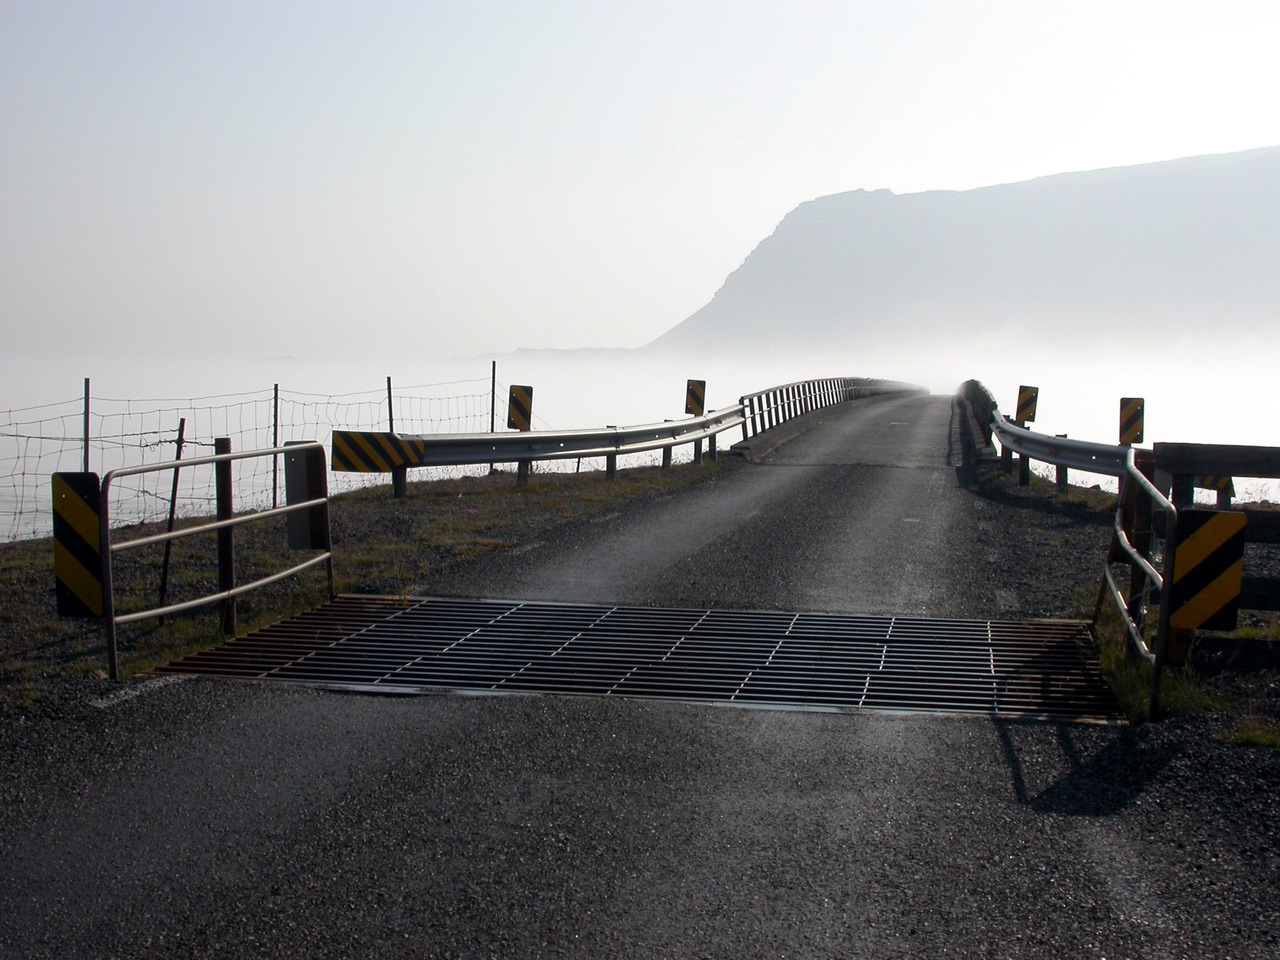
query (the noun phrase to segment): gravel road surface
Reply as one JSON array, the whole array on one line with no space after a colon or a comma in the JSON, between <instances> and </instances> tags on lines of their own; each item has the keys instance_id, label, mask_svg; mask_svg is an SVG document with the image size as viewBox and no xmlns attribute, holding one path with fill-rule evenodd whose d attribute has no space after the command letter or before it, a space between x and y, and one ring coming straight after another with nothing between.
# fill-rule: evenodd
<instances>
[{"instance_id":1,"label":"gravel road surface","mask_svg":"<svg viewBox=\"0 0 1280 960\"><path fill-rule=\"evenodd\" d=\"M692 704L549 697L371 697L265 685L165 678L127 684L7 717L0 738L0 952L3 957L1266 957L1280 956L1280 765L1267 754L1220 744L1191 721L1136 728L998 722L984 719L714 708ZM423 585L416 592L580 601L1014 618L1061 613L1080 598L1072 550L1103 550L1106 528L1051 509L1023 508L986 493L959 461L951 399L920 397L849 405L757 463L727 465L717 480L662 502L640 502Z\"/></svg>"}]
</instances>

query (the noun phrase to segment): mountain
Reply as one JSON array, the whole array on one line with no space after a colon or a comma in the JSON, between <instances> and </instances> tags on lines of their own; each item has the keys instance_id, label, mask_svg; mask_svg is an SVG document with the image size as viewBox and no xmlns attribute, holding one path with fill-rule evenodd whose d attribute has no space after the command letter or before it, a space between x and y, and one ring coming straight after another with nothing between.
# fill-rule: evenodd
<instances>
[{"instance_id":1,"label":"mountain","mask_svg":"<svg viewBox=\"0 0 1280 960\"><path fill-rule=\"evenodd\" d=\"M980 330L1006 337L1107 338L1117 346L1191 334L1272 331L1280 317L1280 146L1239 153L1061 175L979 189L896 195L886 190L846 192L805 202L788 214L703 308L643 349L656 352L721 349L810 351L961 339Z\"/></svg>"}]
</instances>

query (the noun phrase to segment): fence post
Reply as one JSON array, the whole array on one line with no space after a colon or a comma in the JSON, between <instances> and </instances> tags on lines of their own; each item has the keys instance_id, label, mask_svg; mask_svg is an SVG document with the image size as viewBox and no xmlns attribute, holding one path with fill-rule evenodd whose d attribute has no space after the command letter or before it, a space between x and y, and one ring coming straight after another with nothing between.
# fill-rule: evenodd
<instances>
[{"instance_id":1,"label":"fence post","mask_svg":"<svg viewBox=\"0 0 1280 960\"><path fill-rule=\"evenodd\" d=\"M165 540L159 591L158 607L162 607L166 605L168 583L172 546L172 540ZM179 490L180 467L174 466L171 497L167 526L167 532L172 533L176 522L176 502ZM176 443L175 456L175 461L181 461L183 454L185 427L185 417L179 419ZM162 616L161 623L165 622Z\"/></svg>"},{"instance_id":2,"label":"fence post","mask_svg":"<svg viewBox=\"0 0 1280 960\"><path fill-rule=\"evenodd\" d=\"M217 543L219 586L221 593L235 588L234 552L234 528L227 527L217 530ZM230 461L222 461L215 464L216 515L218 520L228 520L233 516L232 465ZM221 601L222 628L224 636L233 637L237 631L236 600L232 597ZM231 454L231 438L215 438L215 455Z\"/></svg>"},{"instance_id":3,"label":"fence post","mask_svg":"<svg viewBox=\"0 0 1280 960\"><path fill-rule=\"evenodd\" d=\"M90 378L84 378L83 426L83 461L82 472L86 473L90 472Z\"/></svg>"},{"instance_id":4,"label":"fence post","mask_svg":"<svg viewBox=\"0 0 1280 960\"><path fill-rule=\"evenodd\" d=\"M280 448L279 431L279 386L277 382L273 387L273 447ZM279 472L279 455L272 457L272 475L273 479L272 500L273 509L278 508Z\"/></svg>"},{"instance_id":5,"label":"fence post","mask_svg":"<svg viewBox=\"0 0 1280 960\"><path fill-rule=\"evenodd\" d=\"M406 497L407 477L407 467L394 467L391 472L393 492L393 497L402 498ZM392 379L389 375L386 379L388 406L388 432L395 433L392 388Z\"/></svg>"},{"instance_id":6,"label":"fence post","mask_svg":"<svg viewBox=\"0 0 1280 960\"><path fill-rule=\"evenodd\" d=\"M491 360L491 395L490 418L490 433L496 433L496 360ZM496 463L490 462L489 467L489 471L491 475L496 471Z\"/></svg>"}]
</instances>

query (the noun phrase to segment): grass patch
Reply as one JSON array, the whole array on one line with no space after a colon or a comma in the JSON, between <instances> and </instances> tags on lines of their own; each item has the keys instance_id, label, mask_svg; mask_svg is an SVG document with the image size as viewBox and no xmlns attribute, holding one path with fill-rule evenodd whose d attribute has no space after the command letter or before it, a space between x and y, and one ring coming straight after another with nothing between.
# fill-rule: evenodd
<instances>
[{"instance_id":1,"label":"grass patch","mask_svg":"<svg viewBox=\"0 0 1280 960\"><path fill-rule=\"evenodd\" d=\"M1256 717L1242 717L1237 720L1232 728L1220 735L1222 742L1236 745L1268 749L1280 749L1280 723Z\"/></svg>"},{"instance_id":2,"label":"grass patch","mask_svg":"<svg viewBox=\"0 0 1280 960\"><path fill-rule=\"evenodd\" d=\"M1110 684L1120 710L1131 723L1144 723L1151 719L1150 713L1153 667L1133 649L1132 642L1122 618L1111 599L1107 597L1094 629L1102 669ZM1203 690L1200 680L1189 667L1166 667L1161 678L1160 705L1163 717L1176 716L1220 708L1220 702ZM1154 643L1154 636L1145 636L1148 647Z\"/></svg>"}]
</instances>

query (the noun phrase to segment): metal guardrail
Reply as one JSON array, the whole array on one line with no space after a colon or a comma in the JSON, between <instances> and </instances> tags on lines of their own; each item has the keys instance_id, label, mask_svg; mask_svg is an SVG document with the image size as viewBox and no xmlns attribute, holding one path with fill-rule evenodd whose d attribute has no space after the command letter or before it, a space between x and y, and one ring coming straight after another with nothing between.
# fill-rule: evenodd
<instances>
[{"instance_id":1,"label":"metal guardrail","mask_svg":"<svg viewBox=\"0 0 1280 960\"><path fill-rule=\"evenodd\" d=\"M698 417L635 426L565 431L534 431L503 433L413 435L389 433L333 431L333 470L388 472L404 468L469 465L596 457L610 458L610 470L616 457L709 440L713 447L717 434L740 426L744 440L793 418L832 404L888 393L923 392L922 388L900 382L851 378L832 378L792 383L744 396L737 404Z\"/></svg>"},{"instance_id":2,"label":"metal guardrail","mask_svg":"<svg viewBox=\"0 0 1280 960\"><path fill-rule=\"evenodd\" d=\"M215 455L111 470L101 479L99 532L102 569L103 620L106 636L110 679L119 680L117 626L185 611L220 602L228 605L229 619L224 613L224 633L228 622L234 634L234 606L230 606L236 597L323 564L327 567L330 597L336 596L329 523L329 507L324 445L316 441L260 450ZM113 558L115 554L208 533L218 533L219 591L199 598L121 614L116 613L113 586ZM212 464L218 472L218 518L164 533L112 543L110 520L110 489L115 480L147 473L182 470ZM310 545L323 552L289 568L245 584L235 585L231 531L238 526L278 516L312 510L322 511L316 543ZM279 455L317 457L316 466L308 472L306 485L319 494L289 505L232 517L230 466L235 461Z\"/></svg>"},{"instance_id":3,"label":"metal guardrail","mask_svg":"<svg viewBox=\"0 0 1280 960\"><path fill-rule=\"evenodd\" d=\"M778 426L790 419L834 404L894 393L924 393L924 389L915 385L894 381L860 378L830 378L817 380L802 381L775 387L744 396L740 400L744 413L743 440Z\"/></svg>"},{"instance_id":4,"label":"metal guardrail","mask_svg":"<svg viewBox=\"0 0 1280 960\"><path fill-rule=\"evenodd\" d=\"M997 410L992 419L992 432L1002 446L1031 459L1075 470L1118 478L1127 474L1126 455L1132 448L1050 436L1034 432L1011 421Z\"/></svg>"},{"instance_id":5,"label":"metal guardrail","mask_svg":"<svg viewBox=\"0 0 1280 960\"><path fill-rule=\"evenodd\" d=\"M691 419L634 426L557 432L541 431L502 433L421 435L395 435L401 442L416 447L406 467L447 466L607 456L636 453L697 441L738 426L744 422L742 404ZM359 458L361 440L346 441L338 438L369 436L335 431L335 470L340 462L350 462L339 444L353 443L352 453Z\"/></svg>"}]
</instances>

